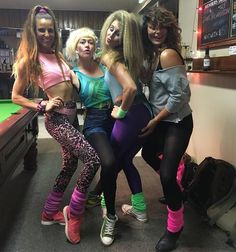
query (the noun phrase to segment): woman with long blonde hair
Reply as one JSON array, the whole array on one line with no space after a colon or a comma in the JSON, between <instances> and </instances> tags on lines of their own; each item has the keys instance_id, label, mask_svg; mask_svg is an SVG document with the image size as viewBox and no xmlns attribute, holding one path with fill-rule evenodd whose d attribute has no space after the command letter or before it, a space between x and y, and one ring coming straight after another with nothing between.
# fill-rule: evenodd
<instances>
[{"instance_id":1,"label":"woman with long blonde hair","mask_svg":"<svg viewBox=\"0 0 236 252\"><path fill-rule=\"evenodd\" d=\"M117 219L115 208L116 178L121 167L124 171L132 192L131 205L123 205L122 210L124 213L132 216L142 222L147 222L146 205L142 189L141 177L133 163L133 159L136 154L141 148L144 140L138 137L142 129L148 122L151 118L151 114L148 103L145 97L142 93L142 88L139 82L139 78L141 67L143 60L143 48L141 36L141 27L140 22L137 16L124 10L119 10L112 13L105 21L102 28L100 41L102 50L101 62L108 68L105 74L105 79L110 90L114 105L112 112L112 116L116 119L111 136L111 142L117 162L117 166L115 170L108 170L101 174L101 181L104 194L105 203L102 203L102 207L106 209L100 234L101 241L105 245L110 245L114 239L114 230Z\"/></svg>"}]
</instances>

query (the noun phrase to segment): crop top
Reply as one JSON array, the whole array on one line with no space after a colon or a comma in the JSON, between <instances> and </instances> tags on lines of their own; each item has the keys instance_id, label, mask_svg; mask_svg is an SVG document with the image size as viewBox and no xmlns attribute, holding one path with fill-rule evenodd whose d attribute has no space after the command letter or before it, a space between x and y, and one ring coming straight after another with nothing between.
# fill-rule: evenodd
<instances>
[{"instance_id":1,"label":"crop top","mask_svg":"<svg viewBox=\"0 0 236 252\"><path fill-rule=\"evenodd\" d=\"M55 55L56 54L49 54L39 53L39 61L41 65L42 71L42 76L39 81L39 86L44 90L48 89L48 88L53 86L64 81L70 81L71 79L69 66L67 65L66 65L63 61L61 65L64 73L64 77L59 64Z\"/></svg>"}]
</instances>

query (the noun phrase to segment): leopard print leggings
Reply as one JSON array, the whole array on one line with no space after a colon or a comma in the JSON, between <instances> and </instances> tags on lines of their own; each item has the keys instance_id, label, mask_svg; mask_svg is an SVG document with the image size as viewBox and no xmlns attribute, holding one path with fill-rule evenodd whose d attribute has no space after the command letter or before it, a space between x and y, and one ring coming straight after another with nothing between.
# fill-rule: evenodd
<instances>
[{"instance_id":1,"label":"leopard print leggings","mask_svg":"<svg viewBox=\"0 0 236 252\"><path fill-rule=\"evenodd\" d=\"M62 159L62 169L56 179L54 184L53 191L58 192L64 192L70 181L78 165L78 159L80 159L84 165L78 177L77 183L78 189L81 193L86 193L88 188L100 166L99 159L95 151L90 144L86 141L84 137L77 129L78 121L76 120L74 124L71 124L69 120L69 116L56 112L45 114L45 126L50 135L61 145Z\"/></svg>"}]
</instances>

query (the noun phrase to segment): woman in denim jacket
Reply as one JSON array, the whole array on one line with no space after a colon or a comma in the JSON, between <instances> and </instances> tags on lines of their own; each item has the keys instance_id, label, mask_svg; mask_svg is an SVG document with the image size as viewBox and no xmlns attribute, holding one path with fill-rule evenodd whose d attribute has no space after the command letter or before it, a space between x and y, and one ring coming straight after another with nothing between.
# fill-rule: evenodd
<instances>
[{"instance_id":1,"label":"woman in denim jacket","mask_svg":"<svg viewBox=\"0 0 236 252\"><path fill-rule=\"evenodd\" d=\"M176 179L178 167L182 157L185 152L189 142L193 128L192 113L189 103L191 94L185 68L184 61L180 53L180 36L181 30L178 26L175 16L164 8L154 7L143 14L143 36L148 66L147 70L152 72L150 84L150 94L149 99L154 113L154 117L143 130L142 136L149 136L142 150L142 156L149 165L160 172L160 178L167 204L168 217L166 230L163 236L161 237L156 246L156 251L169 251L175 249L177 240L184 226L184 220L183 211L184 211L182 191Z\"/></svg>"}]
</instances>

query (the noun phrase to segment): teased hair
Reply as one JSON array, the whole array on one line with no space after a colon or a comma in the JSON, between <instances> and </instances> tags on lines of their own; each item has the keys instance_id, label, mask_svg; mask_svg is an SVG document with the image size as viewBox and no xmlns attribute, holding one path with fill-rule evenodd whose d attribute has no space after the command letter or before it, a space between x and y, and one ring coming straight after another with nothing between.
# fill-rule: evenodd
<instances>
[{"instance_id":1,"label":"teased hair","mask_svg":"<svg viewBox=\"0 0 236 252\"><path fill-rule=\"evenodd\" d=\"M22 36L18 50L16 55L16 59L13 66L13 70L12 74L17 78L19 65L22 61L24 66L24 70L28 84L34 86L37 90L37 85L38 77L41 75L42 71L38 58L38 53L39 53L36 34L36 20L43 18L49 19L53 20L55 35L53 47L54 51L60 65L60 59L62 59L62 54L59 52L60 48L60 41L55 16L53 12L46 6L42 6L38 5L33 7L28 14L27 18L24 25Z\"/></svg>"},{"instance_id":2,"label":"teased hair","mask_svg":"<svg viewBox=\"0 0 236 252\"><path fill-rule=\"evenodd\" d=\"M86 37L93 39L95 47L96 50L96 46L97 38L93 30L87 27L82 27L84 28L80 28L71 32L69 37L66 43L66 56L68 59L73 61L76 60L76 51L77 45L80 39Z\"/></svg>"},{"instance_id":3,"label":"teased hair","mask_svg":"<svg viewBox=\"0 0 236 252\"><path fill-rule=\"evenodd\" d=\"M138 16L132 13L128 13L127 11L123 10L117 10L108 16L108 17L105 21L101 30L100 39L101 46L102 50L102 55L106 54L110 54L114 64L119 61L125 63L127 67L132 78L136 81L138 78L140 73L140 69L143 61L143 46L142 42L141 23ZM106 35L108 30L111 25L116 19L119 23L120 34L121 40L121 46L116 48L111 48L106 45Z\"/></svg>"},{"instance_id":4,"label":"teased hair","mask_svg":"<svg viewBox=\"0 0 236 252\"><path fill-rule=\"evenodd\" d=\"M158 6L148 9L143 15L143 24L142 31L144 47L146 53L150 56L153 52L153 46L151 42L148 37L147 29L148 23L150 23L155 26L160 25L163 27L167 28L167 36L165 42L160 49L161 51L165 49L166 48L171 48L176 50L181 53L181 29L178 25L177 19L171 11L169 11L162 7L156 7Z\"/></svg>"}]
</instances>

